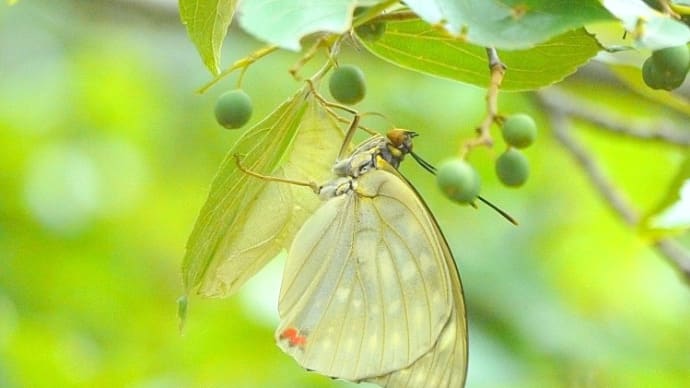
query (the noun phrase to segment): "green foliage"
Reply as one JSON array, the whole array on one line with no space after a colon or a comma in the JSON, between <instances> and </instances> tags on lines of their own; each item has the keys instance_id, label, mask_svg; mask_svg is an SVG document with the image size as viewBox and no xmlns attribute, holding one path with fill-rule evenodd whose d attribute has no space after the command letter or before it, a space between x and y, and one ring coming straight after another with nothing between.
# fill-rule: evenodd
<instances>
[{"instance_id":1,"label":"green foliage","mask_svg":"<svg viewBox=\"0 0 690 388\"><path fill-rule=\"evenodd\" d=\"M266 263L288 243L290 232L321 204L309 189L269 183L239 174L231 156L213 178L228 149L242 153L244 163L261 173L320 183L328 178L346 123L335 122L286 72L300 57L281 51L263 58L244 73L242 85L253 96L258 125L243 132L219 130L211 114L216 97L235 80L200 96L193 94L206 74L174 15L154 2L118 4L116 13L108 2L38 0L0 8L0 35L18 39L0 39L0 142L6 145L0 160L0 387L84 386L361 387L304 371L275 346L276 309L282 270L280 259ZM471 328L469 385L566 387L575 385L687 387L688 321L687 285L650 243L671 236L688 246L688 146L658 137L668 126L684 128L690 114L690 105L682 93L653 90L643 84L640 69L649 49L608 53L621 61L590 67L548 90L566 93L569 110L591 105L600 122L576 117L567 130L595 159L622 195L645 217L639 230L628 229L600 198L577 160L558 145L541 94L500 93L499 112L528 112L538 124L540 137L530 155L530 184L512 192L493 179L482 179L482 194L520 221L519 228L502 221L480 202L477 209L449 202L436 186L435 177L406 159L400 170L424 198L453 250L463 281ZM459 142L472 138L485 112L485 90L418 74L428 66L430 74L484 87L489 79L484 49L424 24L429 32L444 38L426 39L410 34L410 59L399 53L394 66L380 62L358 47L346 42L337 61L355 61L367 73L367 99L361 102L361 112L381 112L394 124L418 131L414 151L434 164L457 153ZM498 50L508 67L501 90L529 90L555 83L600 52L596 37L576 29L521 51ZM181 0L180 11L191 38L212 73L217 72L232 3ZM648 28L627 35L623 45L657 49L686 43L682 25L656 13L654 22L671 29ZM229 63L260 48L260 44L234 30L222 52ZM473 151L468 158L482 178L494 175L493 149ZM368 20L385 21L388 27L379 41L392 41L406 23L419 23L417 19L389 20L386 13ZM190 237L183 280L179 265L189 233L201 207L204 233ZM229 278L243 285L232 299L208 301L194 294L222 296ZM175 298L189 291L188 303L176 306L188 315L183 336L177 328ZM362 125L384 132L391 124L367 115ZM231 269L255 270L267 264L253 279L240 282ZM443 63L441 44L468 48ZM301 74L325 62L321 49ZM635 21L640 12L614 13L616 18ZM611 115L622 127L618 133L605 126ZM474 74L456 76L467 65ZM422 57L431 53L438 66ZM579 5L574 1L563 7L573 10ZM629 135L631 128L648 137ZM70 23L39 23L64 19ZM616 24L615 36L624 35Z\"/></svg>"},{"instance_id":2,"label":"green foliage","mask_svg":"<svg viewBox=\"0 0 690 388\"><path fill-rule=\"evenodd\" d=\"M182 272L186 294L195 291L204 296L222 297L233 293L291 242L293 234L318 203L318 199L307 189L285 185L268 185L269 181L250 176L238 169L238 163L256 173L271 176L282 176L292 179L326 179L331 162L335 157L342 133L304 88L294 95L263 120L247 131L229 151L212 184L210 192L187 244L187 252L183 261Z\"/></svg>"},{"instance_id":3,"label":"green foliage","mask_svg":"<svg viewBox=\"0 0 690 388\"><path fill-rule=\"evenodd\" d=\"M386 22L376 21L374 22L370 22L359 26L355 28L355 32L359 38L365 41L375 41L382 37L385 32L386 28Z\"/></svg>"},{"instance_id":4,"label":"green foliage","mask_svg":"<svg viewBox=\"0 0 690 388\"><path fill-rule=\"evenodd\" d=\"M530 48L551 38L584 25L610 19L610 15L597 0L507 0L497 1L443 0L430 2L423 0L412 0L405 3L430 25L442 24L451 34L459 37L463 40L479 46L492 46L498 49L514 50ZM575 6L578 12L572 11Z\"/></svg>"},{"instance_id":5,"label":"green foliage","mask_svg":"<svg viewBox=\"0 0 690 388\"><path fill-rule=\"evenodd\" d=\"M537 128L534 119L529 115L520 113L509 116L501 126L501 131L504 141L509 145L518 148L525 148L534 143L537 133Z\"/></svg>"},{"instance_id":6,"label":"green foliage","mask_svg":"<svg viewBox=\"0 0 690 388\"><path fill-rule=\"evenodd\" d=\"M468 1L429 5L419 2L409 4L425 21L397 21L388 23L381 42L364 40L365 46L375 53L401 66L480 85L486 85L486 63L481 45L492 45L500 49L513 50L522 49L513 56L506 50L504 60L513 70L504 83L504 89L532 89L558 81L572 72L595 54L599 48L594 40L582 30L577 33L570 32L586 24L608 19L610 15L594 0L581 1L578 5L578 12L571 12L569 2L559 3L533 0L527 4L521 3L501 5L493 3ZM333 2L312 1L307 4L282 1L248 0L243 3L242 26L249 33L266 42L290 50L300 50L300 39L311 33L320 32L343 33L352 26L352 0L341 0ZM216 75L219 54L222 41L216 33L234 12L234 5L224 7L215 0L180 0L180 6L191 37L208 66ZM441 19L448 21L448 31L433 26ZM536 69L544 73L540 78L531 76ZM377 2L358 1L361 6ZM569 50L563 50L560 45L567 46ZM208 20L219 21L209 25ZM466 30L460 31L460 26L466 26ZM494 15L490 20L484 15ZM556 54L559 60L552 60Z\"/></svg>"},{"instance_id":7,"label":"green foliage","mask_svg":"<svg viewBox=\"0 0 690 388\"><path fill-rule=\"evenodd\" d=\"M329 81L329 90L332 97L337 101L346 104L354 104L360 101L365 97L366 89L364 74L361 69L353 65L343 65L335 69L331 75Z\"/></svg>"},{"instance_id":8,"label":"green foliage","mask_svg":"<svg viewBox=\"0 0 690 388\"><path fill-rule=\"evenodd\" d=\"M488 62L484 48L453 37L446 32L420 20L389 21L384 37L374 42L363 41L364 46L376 55L396 65L433 75L485 87L489 81ZM595 39L582 28L560 35L529 49L517 51L498 50L502 62L510 69L501 85L503 90L526 90L535 89L561 80L587 61L599 51L600 47Z\"/></svg>"},{"instance_id":9,"label":"green foliage","mask_svg":"<svg viewBox=\"0 0 690 388\"><path fill-rule=\"evenodd\" d=\"M602 3L616 18L618 18L627 30L632 32L634 36L636 45L654 50L672 46L676 46L687 43L690 39L690 28L686 25L679 21L662 14L649 7L640 0L608 0Z\"/></svg>"},{"instance_id":10,"label":"green foliage","mask_svg":"<svg viewBox=\"0 0 690 388\"><path fill-rule=\"evenodd\" d=\"M481 182L476 170L468 163L460 159L452 159L444 162L439 166L437 174L437 183L442 192L449 198L460 203L468 204L473 202L480 192Z\"/></svg>"},{"instance_id":11,"label":"green foliage","mask_svg":"<svg viewBox=\"0 0 690 388\"><path fill-rule=\"evenodd\" d=\"M496 174L501 182L505 185L511 187L518 187L523 185L526 181L529 175L529 163L525 155L517 149L509 148L498 157L495 164L495 168Z\"/></svg>"},{"instance_id":12,"label":"green foliage","mask_svg":"<svg viewBox=\"0 0 690 388\"><path fill-rule=\"evenodd\" d=\"M229 91L221 95L216 102L214 111L217 122L222 126L229 129L235 129L244 126L250 119L252 112L252 102L248 94L242 90L238 89Z\"/></svg>"},{"instance_id":13,"label":"green foliage","mask_svg":"<svg viewBox=\"0 0 690 388\"><path fill-rule=\"evenodd\" d=\"M321 0L305 0L297 2L290 0L249 0L242 3L243 16L240 20L243 28L249 33L259 39L289 50L297 51L301 49L300 41L302 37L317 32L324 32L341 33L347 31L351 25L354 0L335 0L326 2Z\"/></svg>"},{"instance_id":14,"label":"green foliage","mask_svg":"<svg viewBox=\"0 0 690 388\"><path fill-rule=\"evenodd\" d=\"M215 269L236 251L242 251L245 244L251 244L242 233L253 220L246 215L252 213L253 208L259 210L266 209L266 201L271 199L257 200L266 189L266 182L252 178L238 169L235 155L239 155L243 165L258 173L270 175L277 169L294 138L306 106L303 102L304 92L300 92L280 106L270 115L244 134L226 156L212 185L207 202L201 211L194 229L187 244L187 253L183 261L182 270L185 292L189 293L201 286L200 294L212 296L224 296L238 288L247 278L260 269L262 265L279 252L282 246L274 244L274 239L270 239L257 249L253 262L259 263L246 274L242 273L231 274L236 277L227 282L222 276L218 278ZM269 236L280 234L289 218L289 212L286 207L281 206L282 212L266 214L274 226L263 228L263 233ZM255 215L256 222L264 217Z\"/></svg>"},{"instance_id":15,"label":"green foliage","mask_svg":"<svg viewBox=\"0 0 690 388\"><path fill-rule=\"evenodd\" d=\"M229 26L236 10L237 0L179 0L180 16L183 24L186 26L189 37L195 45L204 63L213 74L218 74L220 71L220 51Z\"/></svg>"}]
</instances>

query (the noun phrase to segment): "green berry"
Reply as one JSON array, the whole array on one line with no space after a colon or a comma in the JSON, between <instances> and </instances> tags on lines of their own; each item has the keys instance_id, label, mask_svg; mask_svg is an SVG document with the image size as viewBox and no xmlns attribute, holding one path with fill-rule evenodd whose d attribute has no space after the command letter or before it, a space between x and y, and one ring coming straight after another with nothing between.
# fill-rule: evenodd
<instances>
[{"instance_id":1,"label":"green berry","mask_svg":"<svg viewBox=\"0 0 690 388\"><path fill-rule=\"evenodd\" d=\"M517 148L524 148L530 146L535 140L537 133L537 129L536 124L532 117L526 114L515 114L506 119L501 129L503 138L506 143Z\"/></svg>"},{"instance_id":2,"label":"green berry","mask_svg":"<svg viewBox=\"0 0 690 388\"><path fill-rule=\"evenodd\" d=\"M664 89L664 84L663 80L661 77L661 71L657 70L655 65L651 57L650 57L645 60L643 64L642 71L643 80L647 86L653 89Z\"/></svg>"},{"instance_id":3,"label":"green berry","mask_svg":"<svg viewBox=\"0 0 690 388\"><path fill-rule=\"evenodd\" d=\"M445 195L454 200L461 203L472 203L480 191L481 182L478 174L474 168L466 162L460 159L451 159L441 164L437 172L437 183L439 187Z\"/></svg>"},{"instance_id":4,"label":"green berry","mask_svg":"<svg viewBox=\"0 0 690 388\"><path fill-rule=\"evenodd\" d=\"M329 80L329 90L334 99L340 103L349 104L354 104L362 100L365 96L366 88L363 71L354 65L344 65L335 69Z\"/></svg>"},{"instance_id":5,"label":"green berry","mask_svg":"<svg viewBox=\"0 0 690 388\"><path fill-rule=\"evenodd\" d=\"M240 128L248 122L252 113L252 102L249 96L241 89L229 91L220 96L216 102L215 111L216 120L219 124L228 129Z\"/></svg>"},{"instance_id":6,"label":"green berry","mask_svg":"<svg viewBox=\"0 0 690 388\"><path fill-rule=\"evenodd\" d=\"M690 52L685 44L681 46L670 47L654 51L650 57L645 60L642 70L643 80L650 88L670 90L677 88L683 83L690 67Z\"/></svg>"},{"instance_id":7,"label":"green berry","mask_svg":"<svg viewBox=\"0 0 690 388\"><path fill-rule=\"evenodd\" d=\"M685 44L681 46L670 47L655 51L652 53L652 57L655 63L661 71L670 72L679 75L687 73L690 63L690 52Z\"/></svg>"},{"instance_id":8,"label":"green berry","mask_svg":"<svg viewBox=\"0 0 690 388\"><path fill-rule=\"evenodd\" d=\"M518 187L524 184L528 177L529 173L529 164L525 155L517 149L510 148L499 157L496 161L495 167L496 173L500 181L505 185L511 187Z\"/></svg>"}]
</instances>

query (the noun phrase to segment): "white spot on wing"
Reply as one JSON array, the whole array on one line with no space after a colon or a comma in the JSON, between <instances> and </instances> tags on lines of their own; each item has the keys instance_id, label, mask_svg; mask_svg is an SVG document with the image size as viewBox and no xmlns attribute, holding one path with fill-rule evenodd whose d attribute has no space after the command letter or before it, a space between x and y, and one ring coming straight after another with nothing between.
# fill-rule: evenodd
<instances>
[{"instance_id":1,"label":"white spot on wing","mask_svg":"<svg viewBox=\"0 0 690 388\"><path fill-rule=\"evenodd\" d=\"M400 271L403 281L407 282L417 277L417 267L412 260L407 260L403 266Z\"/></svg>"},{"instance_id":2,"label":"white spot on wing","mask_svg":"<svg viewBox=\"0 0 690 388\"><path fill-rule=\"evenodd\" d=\"M341 302L342 302L346 301L349 296L350 292L350 289L346 287L341 288L337 289L336 294L336 299Z\"/></svg>"}]
</instances>

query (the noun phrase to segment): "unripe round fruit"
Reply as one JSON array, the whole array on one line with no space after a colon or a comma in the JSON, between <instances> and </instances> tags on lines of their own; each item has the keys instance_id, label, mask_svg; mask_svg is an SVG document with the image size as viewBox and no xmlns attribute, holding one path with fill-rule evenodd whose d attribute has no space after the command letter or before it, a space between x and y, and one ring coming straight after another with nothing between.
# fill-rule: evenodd
<instances>
[{"instance_id":1,"label":"unripe round fruit","mask_svg":"<svg viewBox=\"0 0 690 388\"><path fill-rule=\"evenodd\" d=\"M522 113L510 116L506 119L501 128L502 135L505 142L510 145L517 148L524 148L530 146L535 140L537 133L537 128L535 123L531 116Z\"/></svg>"},{"instance_id":2,"label":"unripe round fruit","mask_svg":"<svg viewBox=\"0 0 690 388\"><path fill-rule=\"evenodd\" d=\"M668 72L679 75L682 74L686 74L690 65L690 52L685 44L681 46L670 47L655 51L652 53L652 57L657 67L664 72Z\"/></svg>"},{"instance_id":3,"label":"unripe round fruit","mask_svg":"<svg viewBox=\"0 0 690 388\"><path fill-rule=\"evenodd\" d=\"M647 86L653 89L662 89L664 84L661 75L661 71L657 70L651 57L650 57L645 60L643 64L642 71L643 80Z\"/></svg>"},{"instance_id":4,"label":"unripe round fruit","mask_svg":"<svg viewBox=\"0 0 690 388\"><path fill-rule=\"evenodd\" d=\"M495 169L499 179L505 186L516 187L521 186L527 180L529 173L529 164L525 155L517 149L509 148L496 160Z\"/></svg>"},{"instance_id":5,"label":"unripe round fruit","mask_svg":"<svg viewBox=\"0 0 690 388\"><path fill-rule=\"evenodd\" d=\"M366 89L363 71L356 66L352 65L343 65L334 70L329 81L329 89L330 93L336 101L346 104L354 104L360 101L364 98Z\"/></svg>"},{"instance_id":6,"label":"unripe round fruit","mask_svg":"<svg viewBox=\"0 0 690 388\"><path fill-rule=\"evenodd\" d=\"M666 48L660 50L654 51L650 57L645 60L642 69L643 80L650 88L671 90L680 86L684 81L690 66L690 52L686 45Z\"/></svg>"},{"instance_id":7,"label":"unripe round fruit","mask_svg":"<svg viewBox=\"0 0 690 388\"><path fill-rule=\"evenodd\" d=\"M441 164L437 172L437 183L439 187L445 195L454 200L461 203L471 203L479 193L481 184L479 176L475 169L466 162L460 159L451 159Z\"/></svg>"},{"instance_id":8,"label":"unripe round fruit","mask_svg":"<svg viewBox=\"0 0 690 388\"><path fill-rule=\"evenodd\" d=\"M228 129L233 129L240 128L248 122L252 113L252 102L249 96L241 89L235 89L227 92L221 95L218 99L215 106L215 114L217 122L224 127Z\"/></svg>"}]
</instances>

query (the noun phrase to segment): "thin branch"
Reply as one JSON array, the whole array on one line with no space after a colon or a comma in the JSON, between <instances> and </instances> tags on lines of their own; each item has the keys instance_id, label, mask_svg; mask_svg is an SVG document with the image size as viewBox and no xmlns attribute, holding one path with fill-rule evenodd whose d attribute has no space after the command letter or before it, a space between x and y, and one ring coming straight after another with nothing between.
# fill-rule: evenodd
<instances>
[{"instance_id":1,"label":"thin branch","mask_svg":"<svg viewBox=\"0 0 690 388\"><path fill-rule=\"evenodd\" d=\"M490 133L490 127L498 118L498 96L501 84L505 74L506 68L505 64L501 61L494 47L486 48L490 71L490 81L487 90L486 100L487 110L484 120L477 129L477 136L463 144L459 155L464 158L471 149L481 146L491 147L494 143Z\"/></svg>"},{"instance_id":2,"label":"thin branch","mask_svg":"<svg viewBox=\"0 0 690 388\"><path fill-rule=\"evenodd\" d=\"M365 9L362 13L357 15L357 16L353 22L352 27L355 28L374 20L381 20L391 14L385 13L385 11L398 3L398 0L388 0L378 4ZM416 14L409 12L413 15L412 17L416 16Z\"/></svg>"},{"instance_id":3,"label":"thin branch","mask_svg":"<svg viewBox=\"0 0 690 388\"><path fill-rule=\"evenodd\" d=\"M236 61L229 67L217 75L210 81L197 90L197 93L202 94L204 93L221 80L236 70L241 69L245 69L258 60L279 49L276 45L271 45L259 49L245 57Z\"/></svg>"},{"instance_id":4,"label":"thin branch","mask_svg":"<svg viewBox=\"0 0 690 388\"><path fill-rule=\"evenodd\" d=\"M541 102L552 110L564 115L575 117L591 123L602 129L619 135L637 138L642 140L659 141L683 147L690 147L690 131L684 130L675 125L669 120L664 120L653 124L653 129L647 124L643 124L631 120L627 120L621 116L613 115L570 96L565 93L557 91L552 88L538 93Z\"/></svg>"},{"instance_id":5,"label":"thin branch","mask_svg":"<svg viewBox=\"0 0 690 388\"><path fill-rule=\"evenodd\" d=\"M557 139L573 156L585 173L597 191L616 214L629 226L636 227L640 220L639 214L624 196L613 185L607 178L595 159L591 156L587 149L570 134L570 121L563 112L554 111L550 116L551 126ZM657 252L667 259L682 276L685 281L690 283L690 253L672 239L665 238L655 241L653 246Z\"/></svg>"},{"instance_id":6,"label":"thin branch","mask_svg":"<svg viewBox=\"0 0 690 388\"><path fill-rule=\"evenodd\" d=\"M626 222L630 226L635 226L639 221L639 216L633 207L621 193L611 184L598 164L583 145L576 140L569 132L570 123L568 119L565 115L559 113L555 113L550 116L551 126L556 138L573 156L589 178L595 188L614 212Z\"/></svg>"},{"instance_id":7,"label":"thin branch","mask_svg":"<svg viewBox=\"0 0 690 388\"><path fill-rule=\"evenodd\" d=\"M690 252L684 249L681 245L670 239L667 238L659 240L654 243L654 246L658 252L662 255L679 271L684 275L686 282L690 283Z\"/></svg>"},{"instance_id":8,"label":"thin branch","mask_svg":"<svg viewBox=\"0 0 690 388\"><path fill-rule=\"evenodd\" d=\"M681 19L681 16L673 10L668 0L659 0L659 3L661 7L663 12L673 18L679 20Z\"/></svg>"}]
</instances>

